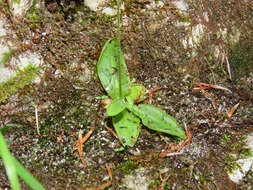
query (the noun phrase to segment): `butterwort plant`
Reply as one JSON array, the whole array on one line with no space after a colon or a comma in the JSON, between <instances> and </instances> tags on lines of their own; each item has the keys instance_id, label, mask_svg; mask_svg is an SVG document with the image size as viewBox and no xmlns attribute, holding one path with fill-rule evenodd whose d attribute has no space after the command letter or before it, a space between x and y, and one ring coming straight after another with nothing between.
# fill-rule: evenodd
<instances>
[{"instance_id":1,"label":"butterwort plant","mask_svg":"<svg viewBox=\"0 0 253 190\"><path fill-rule=\"evenodd\" d=\"M186 138L185 132L181 128L176 120L161 109L149 104L141 104L145 98L146 88L140 84L131 84L129 74L121 48L120 43L120 0L118 0L117 3L118 10L117 23L117 38L109 39L105 44L100 55L97 65L97 70L100 81L103 87L111 99L110 103L106 107L106 111L107 115L112 117L112 123L120 141L123 146L120 150L124 149L125 146L133 147L137 141L140 131L140 127L141 123L150 129L160 132L169 134L184 139Z\"/></svg>"}]
</instances>

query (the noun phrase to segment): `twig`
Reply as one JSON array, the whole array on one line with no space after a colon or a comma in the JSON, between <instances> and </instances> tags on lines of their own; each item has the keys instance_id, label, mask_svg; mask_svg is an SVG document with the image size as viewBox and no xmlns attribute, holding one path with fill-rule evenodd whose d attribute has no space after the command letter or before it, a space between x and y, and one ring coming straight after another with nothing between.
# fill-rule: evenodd
<instances>
[{"instance_id":1,"label":"twig","mask_svg":"<svg viewBox=\"0 0 253 190\"><path fill-rule=\"evenodd\" d=\"M190 128L189 130L186 125L187 124L183 124L185 125L186 135L187 133L187 139L181 144L177 150L177 152L180 152L185 146L187 142L188 144L189 149L190 147L190 143L192 134L191 136Z\"/></svg>"},{"instance_id":2,"label":"twig","mask_svg":"<svg viewBox=\"0 0 253 190\"><path fill-rule=\"evenodd\" d=\"M85 143L91 135L95 129L96 124L98 116L97 117L97 113L96 111L95 119L91 128L89 131L85 136L86 137L82 137L82 132L80 129L79 134L77 145L77 149L79 153L80 158L85 170L87 169L87 165L84 160L83 151L83 143Z\"/></svg>"},{"instance_id":3,"label":"twig","mask_svg":"<svg viewBox=\"0 0 253 190\"><path fill-rule=\"evenodd\" d=\"M232 93L230 89L229 91L229 89L218 85L212 84L210 84L198 82L198 83L195 84L203 89L212 89L213 88L227 91L231 93ZM201 91L200 90L200 88L193 88L193 90Z\"/></svg>"},{"instance_id":4,"label":"twig","mask_svg":"<svg viewBox=\"0 0 253 190\"><path fill-rule=\"evenodd\" d=\"M79 133L77 147L81 161L85 170L87 169L87 165L85 161L84 160L83 152L83 148L82 144L83 146L82 141L82 132L80 129Z\"/></svg>"},{"instance_id":5,"label":"twig","mask_svg":"<svg viewBox=\"0 0 253 190\"><path fill-rule=\"evenodd\" d=\"M110 128L105 124L104 127L111 133L112 133L113 136L118 139L118 137L116 133Z\"/></svg>"},{"instance_id":6,"label":"twig","mask_svg":"<svg viewBox=\"0 0 253 190\"><path fill-rule=\"evenodd\" d=\"M38 136L41 136L39 128L39 123L38 119L39 121L38 116L38 110L36 105L35 109L35 113L36 125L37 132Z\"/></svg>"},{"instance_id":7,"label":"twig","mask_svg":"<svg viewBox=\"0 0 253 190\"><path fill-rule=\"evenodd\" d=\"M170 153L162 155L162 158L166 157L180 155L184 153L182 152L172 152L174 153Z\"/></svg>"},{"instance_id":8,"label":"twig","mask_svg":"<svg viewBox=\"0 0 253 190\"><path fill-rule=\"evenodd\" d=\"M190 128L187 127L185 123L184 124L184 128L185 126L186 133L188 140L188 148L190 148L191 138L192 135L191 132Z\"/></svg>"},{"instance_id":9,"label":"twig","mask_svg":"<svg viewBox=\"0 0 253 190\"><path fill-rule=\"evenodd\" d=\"M184 147L188 141L188 139L186 139L179 147L177 151L178 152L180 152Z\"/></svg>"},{"instance_id":10,"label":"twig","mask_svg":"<svg viewBox=\"0 0 253 190\"><path fill-rule=\"evenodd\" d=\"M230 118L231 118L231 117L235 111L238 107L240 103L236 104L227 114L227 117Z\"/></svg>"},{"instance_id":11,"label":"twig","mask_svg":"<svg viewBox=\"0 0 253 190\"><path fill-rule=\"evenodd\" d=\"M230 81L232 78L231 73L229 60L228 59L226 54L225 58L227 63L227 67L229 75Z\"/></svg>"},{"instance_id":12,"label":"twig","mask_svg":"<svg viewBox=\"0 0 253 190\"><path fill-rule=\"evenodd\" d=\"M164 190L164 187L166 183L169 178L170 175L169 175L163 179L162 176L161 172L160 175L160 179L162 182L162 183L159 188L158 190Z\"/></svg>"},{"instance_id":13,"label":"twig","mask_svg":"<svg viewBox=\"0 0 253 190\"><path fill-rule=\"evenodd\" d=\"M199 87L195 88L192 89L193 93L195 91L200 91L206 95L207 95L210 100L211 100L213 108L216 109L216 105L214 100L210 93L207 92L206 89L211 89L213 88L222 90L229 91L231 94L232 92L230 90L224 87L218 85L210 84L208 84L199 82L195 84Z\"/></svg>"}]
</instances>

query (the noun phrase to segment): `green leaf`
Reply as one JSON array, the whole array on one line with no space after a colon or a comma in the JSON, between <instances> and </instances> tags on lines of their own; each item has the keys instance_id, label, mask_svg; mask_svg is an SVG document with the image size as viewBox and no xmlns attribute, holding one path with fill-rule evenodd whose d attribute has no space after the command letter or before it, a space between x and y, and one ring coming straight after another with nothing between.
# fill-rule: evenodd
<instances>
[{"instance_id":1,"label":"green leaf","mask_svg":"<svg viewBox=\"0 0 253 190\"><path fill-rule=\"evenodd\" d=\"M125 99L114 99L109 105L106 110L107 111L107 115L110 116L114 116L118 114L123 111L126 107L126 104Z\"/></svg>"},{"instance_id":2,"label":"green leaf","mask_svg":"<svg viewBox=\"0 0 253 190\"><path fill-rule=\"evenodd\" d=\"M6 124L8 125L4 125L1 129L0 127L0 132L3 133L9 129L10 128L14 127L18 127L20 125L16 124Z\"/></svg>"},{"instance_id":3,"label":"green leaf","mask_svg":"<svg viewBox=\"0 0 253 190\"><path fill-rule=\"evenodd\" d=\"M18 190L20 189L19 185L18 176L20 176L32 189L37 190L45 190L45 189L32 175L32 174L23 167L10 153L7 146L6 145L3 137L0 131L0 157L2 157L4 165L5 165L6 171L11 184L12 190Z\"/></svg>"},{"instance_id":4,"label":"green leaf","mask_svg":"<svg viewBox=\"0 0 253 190\"><path fill-rule=\"evenodd\" d=\"M129 113L126 109L120 113L112 118L113 125L121 143L122 143L123 146L128 146L133 147L135 144L138 138L140 131L140 120L136 116L131 113Z\"/></svg>"},{"instance_id":5,"label":"green leaf","mask_svg":"<svg viewBox=\"0 0 253 190\"><path fill-rule=\"evenodd\" d=\"M185 133L180 127L177 121L171 116L162 110L154 106L146 104L142 104L138 106L134 105L128 105L128 109L132 111L133 113L141 118L143 124L150 129L165 133L179 137L183 139L187 139Z\"/></svg>"},{"instance_id":6,"label":"green leaf","mask_svg":"<svg viewBox=\"0 0 253 190\"><path fill-rule=\"evenodd\" d=\"M122 151L126 148L122 147L118 147L120 148L115 148L114 151L117 152Z\"/></svg>"},{"instance_id":7,"label":"green leaf","mask_svg":"<svg viewBox=\"0 0 253 190\"><path fill-rule=\"evenodd\" d=\"M34 190L45 190L45 189L36 178L33 177L31 173L27 170L13 157L12 156L14 164L16 168L16 170L19 176Z\"/></svg>"},{"instance_id":8,"label":"green leaf","mask_svg":"<svg viewBox=\"0 0 253 190\"><path fill-rule=\"evenodd\" d=\"M1 53L0 56L0 67L2 63L4 66L11 58L14 52L14 49L10 48L8 52Z\"/></svg>"},{"instance_id":9,"label":"green leaf","mask_svg":"<svg viewBox=\"0 0 253 190\"><path fill-rule=\"evenodd\" d=\"M18 179L18 175L17 175L15 166L13 161L12 156L9 151L7 145L6 145L3 137L1 133L0 134L0 156L2 157L4 165L5 166L7 175L10 182L10 183L12 190L19 190L20 188L19 182Z\"/></svg>"},{"instance_id":10,"label":"green leaf","mask_svg":"<svg viewBox=\"0 0 253 190\"><path fill-rule=\"evenodd\" d=\"M99 78L102 84L102 85L108 94L112 99L121 98L123 98L129 93L130 89L130 77L129 77L123 54L121 50L117 45L117 43L116 39L109 39L106 43L103 48L97 64L97 69ZM118 55L117 51L120 51L120 64L118 64L117 59Z\"/></svg>"},{"instance_id":11,"label":"green leaf","mask_svg":"<svg viewBox=\"0 0 253 190\"><path fill-rule=\"evenodd\" d=\"M139 84L133 84L132 83L130 92L126 97L126 98L130 104L131 103L134 104L134 103L138 103L144 100L145 99L146 89L143 85Z\"/></svg>"}]
</instances>

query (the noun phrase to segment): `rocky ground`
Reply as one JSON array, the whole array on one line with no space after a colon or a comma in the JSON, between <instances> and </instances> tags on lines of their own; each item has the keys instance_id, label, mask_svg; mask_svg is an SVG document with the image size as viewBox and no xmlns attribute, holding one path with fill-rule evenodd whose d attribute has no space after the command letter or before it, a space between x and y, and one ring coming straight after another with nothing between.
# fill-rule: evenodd
<instances>
[{"instance_id":1,"label":"rocky ground","mask_svg":"<svg viewBox=\"0 0 253 190\"><path fill-rule=\"evenodd\" d=\"M12 153L47 189L83 189L100 185L106 183L109 179L105 165L109 164L113 177L112 185L107 189L253 189L253 155L252 151L253 137L253 14L251 1L222 1L208 2L204 0L196 1L170 1L126 0L122 11L121 28L121 43L131 79L149 89L164 86L168 87L153 94L152 104L158 106L177 119L182 128L186 125L192 129L192 137L190 145L185 147L179 154L168 154L183 142L172 136L166 135L162 136L142 126L141 134L136 145L121 152L115 152L114 148L118 146L120 142L104 127L106 123L112 129L111 121L102 109L98 111L100 101L96 97L106 95L101 85L96 72L96 64L103 46L107 39L116 36L116 17L100 10L92 10L81 1L46 1L40 5L32 6L21 19L13 17L5 1L0 3L0 15L3 29L9 31L1 35L1 46L6 45L6 40L15 50L3 69L15 70L20 56L29 57L40 67L37 78L0 103L0 126L17 123L17 126L8 130L3 136L10 142L9 148ZM88 167L85 171L78 154L75 149L79 131L89 132L97 112L98 119L94 133L84 145L84 156ZM212 89L208 90L212 98L202 92L194 91L197 82L219 85L230 90ZM1 164L0 189L9 189L9 184ZM36 131L35 113L38 109L40 137ZM102 6L114 11L115 6L113 2L109 1ZM227 113L239 102L238 107L230 118ZM7 70L1 70L1 75L6 74ZM29 189L26 185L22 183L23 189Z\"/></svg>"}]
</instances>

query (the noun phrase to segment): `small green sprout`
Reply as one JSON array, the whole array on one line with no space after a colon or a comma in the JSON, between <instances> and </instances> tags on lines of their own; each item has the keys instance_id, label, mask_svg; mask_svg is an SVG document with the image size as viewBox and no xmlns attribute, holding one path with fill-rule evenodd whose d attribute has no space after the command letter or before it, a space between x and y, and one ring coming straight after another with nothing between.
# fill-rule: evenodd
<instances>
[{"instance_id":1,"label":"small green sprout","mask_svg":"<svg viewBox=\"0 0 253 190\"><path fill-rule=\"evenodd\" d=\"M131 84L129 75L120 45L120 30L119 25L120 19L120 1L118 0L118 16L117 39L110 39L105 43L98 61L97 66L98 75L101 83L105 90L112 100L107 103L106 110L107 116L112 116L112 122L116 132L123 147L128 146L133 147L137 141L140 131L140 125L141 121L147 127L153 130L169 134L185 139L186 137L185 132L180 127L177 121L171 116L162 110L154 106L147 104L143 104L135 105L141 102L145 99L146 88L140 84Z\"/></svg>"},{"instance_id":2,"label":"small green sprout","mask_svg":"<svg viewBox=\"0 0 253 190\"><path fill-rule=\"evenodd\" d=\"M8 128L18 126L16 125L8 125L10 126L5 126L1 128L0 129L0 159L2 159L4 165L6 170L6 173L10 182L10 187L11 185L12 190L20 190L19 177L23 180L34 190L45 190L45 189L36 178L34 178L30 172L24 168L16 158L12 156L3 137L2 132L7 130Z\"/></svg>"}]
</instances>

